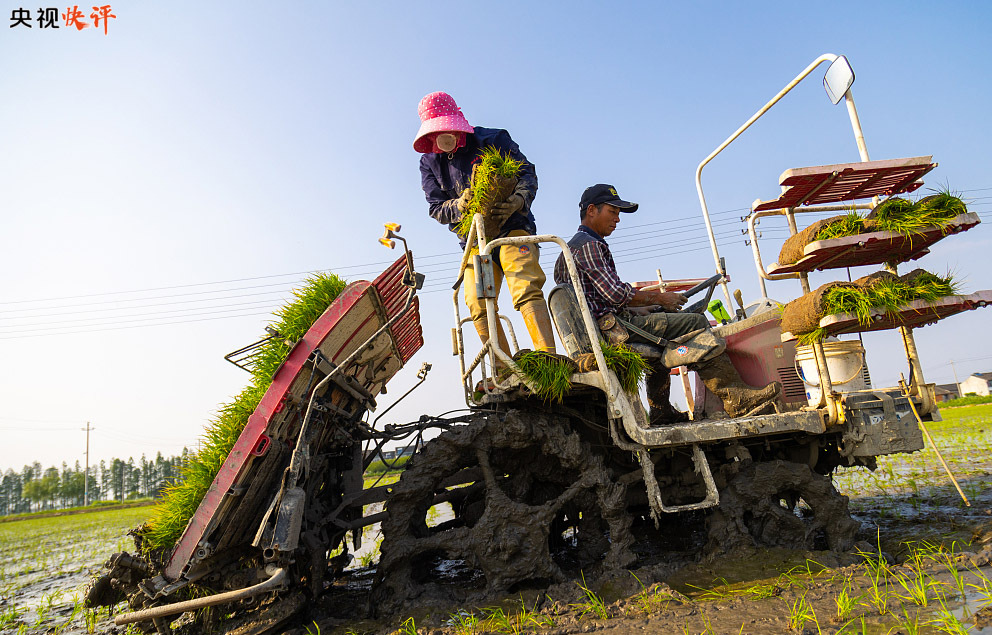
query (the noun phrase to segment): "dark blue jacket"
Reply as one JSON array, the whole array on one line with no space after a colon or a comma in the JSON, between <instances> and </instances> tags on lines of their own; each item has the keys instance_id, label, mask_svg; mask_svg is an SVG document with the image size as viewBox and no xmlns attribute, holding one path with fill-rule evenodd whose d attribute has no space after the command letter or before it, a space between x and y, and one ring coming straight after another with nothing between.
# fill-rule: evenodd
<instances>
[{"instance_id":1,"label":"dark blue jacket","mask_svg":"<svg viewBox=\"0 0 992 635\"><path fill-rule=\"evenodd\" d=\"M536 222L530 208L538 187L535 168L520 151L519 147L512 139L506 130L475 126L475 133L466 135L466 145L452 153L426 153L421 156L420 165L423 189L428 202L430 217L447 226L453 233L461 215L455 203L464 189L469 187L473 165L479 161L479 153L485 148L492 146L524 163L517 181L529 190L524 209L508 218L501 230L500 238L513 230L522 229L532 234L536 234Z\"/></svg>"}]
</instances>

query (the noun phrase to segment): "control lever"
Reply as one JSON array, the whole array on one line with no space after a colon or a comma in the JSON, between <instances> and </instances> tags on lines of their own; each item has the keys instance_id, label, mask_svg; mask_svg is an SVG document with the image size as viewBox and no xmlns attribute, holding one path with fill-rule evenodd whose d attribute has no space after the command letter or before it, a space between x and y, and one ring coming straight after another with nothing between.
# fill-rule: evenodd
<instances>
[{"instance_id":1,"label":"control lever","mask_svg":"<svg viewBox=\"0 0 992 635\"><path fill-rule=\"evenodd\" d=\"M733 296L736 301L738 305L738 309L736 311L736 317L738 321L745 319L746 315L743 302L742 294L740 290L736 289L734 292Z\"/></svg>"},{"instance_id":2,"label":"control lever","mask_svg":"<svg viewBox=\"0 0 992 635\"><path fill-rule=\"evenodd\" d=\"M718 273L681 294L688 298L704 290L708 290L704 298L682 309L682 312L704 314L709 304L716 285L723 279L723 274Z\"/></svg>"}]
</instances>

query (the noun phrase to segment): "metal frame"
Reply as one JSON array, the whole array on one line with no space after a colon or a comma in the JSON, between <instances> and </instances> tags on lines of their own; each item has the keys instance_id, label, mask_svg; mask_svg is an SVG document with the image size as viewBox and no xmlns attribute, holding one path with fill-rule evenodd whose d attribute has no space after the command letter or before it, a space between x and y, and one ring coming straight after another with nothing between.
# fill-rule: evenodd
<instances>
[{"instance_id":1,"label":"metal frame","mask_svg":"<svg viewBox=\"0 0 992 635\"><path fill-rule=\"evenodd\" d=\"M508 317L497 314L495 298L485 298L490 339L483 343L481 350L467 367L465 363L464 342L461 326L468 320L460 317L459 290L464 279L464 273L473 254L473 249L478 246L480 256L489 256L495 248L505 245L517 245L547 243L555 243L561 248L581 312L587 333L597 333L598 329L587 304L572 255L565 241L557 236L548 234L499 238L491 241L486 239L481 215L476 214L468 235L456 282L453 286L453 303L457 333L456 343L465 398L468 405L477 405L473 399L472 372L488 357L491 369L495 369L497 360L512 370L514 375L530 389L537 393L536 387L530 382L511 358L502 351L492 336L497 333L497 319L501 318L509 322ZM600 385L607 397L610 418L624 418L626 422L625 412L633 411L628 400L615 375L607 370L605 359L599 346L592 346L592 351L597 363ZM510 388L509 383L501 386L493 376L493 382L496 390ZM486 393L491 392L486 382L485 367L483 366L483 386Z\"/></svg>"},{"instance_id":2,"label":"metal frame","mask_svg":"<svg viewBox=\"0 0 992 635\"><path fill-rule=\"evenodd\" d=\"M824 62L833 62L841 56L830 53L825 53L816 58L809 65L702 161L697 167L695 179L697 192L708 236L718 271L721 265L720 258L702 186L701 177L703 168L772 107ZM929 414L935 406L931 391L926 386L912 329L900 327L900 332L910 369L910 394L921 399L920 413ZM828 425L836 425L842 422L842 407L838 394L833 392L822 344L818 342L813 344L814 355L821 384L821 398L817 408L826 408ZM795 212L828 211L839 206L821 206L816 208L776 210L772 212L757 212L748 216L748 232L751 239L763 297L767 298L765 279L785 279L777 276L769 276L760 262L760 252L757 246L757 235L753 227L760 216L783 215L787 218L790 231L794 236L797 232ZM849 87L844 96L861 162L870 161L865 139L851 90ZM810 291L807 273L781 275L785 277L799 277L804 294ZM729 304L731 300L728 287L723 282L722 286ZM886 269L895 274L897 270L895 266L885 265ZM873 206L879 202L875 197ZM851 209L847 206L839 209Z\"/></svg>"}]
</instances>

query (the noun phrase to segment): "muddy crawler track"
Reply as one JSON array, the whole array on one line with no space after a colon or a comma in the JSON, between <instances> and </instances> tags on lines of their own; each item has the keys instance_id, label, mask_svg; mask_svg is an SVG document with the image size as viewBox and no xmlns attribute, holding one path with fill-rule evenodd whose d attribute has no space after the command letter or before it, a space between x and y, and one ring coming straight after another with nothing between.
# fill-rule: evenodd
<instances>
[{"instance_id":1,"label":"muddy crawler track","mask_svg":"<svg viewBox=\"0 0 992 635\"><path fill-rule=\"evenodd\" d=\"M837 492L829 477L814 473L807 465L777 460L756 463L737 474L720 493L720 504L710 515L708 524L709 540L707 551L714 555L741 547L784 547L798 549L828 548L837 552L849 550L854 543L859 525L850 516L847 497ZM804 504L799 515L795 512L801 500Z\"/></svg>"},{"instance_id":2,"label":"muddy crawler track","mask_svg":"<svg viewBox=\"0 0 992 635\"><path fill-rule=\"evenodd\" d=\"M390 614L415 598L419 604L458 602L496 596L528 583L545 584L565 580L565 568L594 567L602 570L619 569L632 563L630 518L626 511L626 488L615 481L600 457L569 428L566 419L543 413L512 411L505 414L481 415L471 424L444 432L410 460L388 503L388 519L383 522L381 554L372 601L377 613ZM451 503L455 518L429 528L429 510L436 496ZM445 481L461 483L447 490Z\"/></svg>"}]
</instances>

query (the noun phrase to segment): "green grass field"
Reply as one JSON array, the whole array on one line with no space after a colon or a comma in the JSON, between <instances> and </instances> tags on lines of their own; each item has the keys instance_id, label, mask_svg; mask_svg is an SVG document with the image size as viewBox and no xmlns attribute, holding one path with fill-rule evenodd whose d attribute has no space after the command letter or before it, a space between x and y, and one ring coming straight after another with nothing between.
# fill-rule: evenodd
<instances>
[{"instance_id":1,"label":"green grass field","mask_svg":"<svg viewBox=\"0 0 992 635\"><path fill-rule=\"evenodd\" d=\"M0 524L0 594L5 600L0 609L0 633L78 633L103 632L99 622L106 622L106 610L99 616L82 608L84 590L91 578L101 572L104 562L114 551L133 550L133 544L126 533L149 517L149 507L140 507L120 510L100 511L55 517L35 518Z\"/></svg>"}]
</instances>

